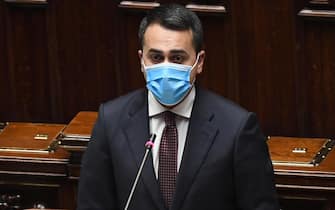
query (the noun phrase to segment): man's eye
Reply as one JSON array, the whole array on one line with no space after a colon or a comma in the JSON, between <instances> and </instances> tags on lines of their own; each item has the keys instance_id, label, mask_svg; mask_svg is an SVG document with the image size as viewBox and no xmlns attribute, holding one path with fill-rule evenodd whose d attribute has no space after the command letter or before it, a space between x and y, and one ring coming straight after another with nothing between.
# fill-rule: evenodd
<instances>
[{"instance_id":1,"label":"man's eye","mask_svg":"<svg viewBox=\"0 0 335 210\"><path fill-rule=\"evenodd\" d=\"M175 56L173 56L171 60L171 62L176 63L183 63L184 59L183 56L177 55Z\"/></svg>"},{"instance_id":2,"label":"man's eye","mask_svg":"<svg viewBox=\"0 0 335 210\"><path fill-rule=\"evenodd\" d=\"M163 56L156 54L152 55L151 54L150 58L153 63L159 63L163 61Z\"/></svg>"}]
</instances>

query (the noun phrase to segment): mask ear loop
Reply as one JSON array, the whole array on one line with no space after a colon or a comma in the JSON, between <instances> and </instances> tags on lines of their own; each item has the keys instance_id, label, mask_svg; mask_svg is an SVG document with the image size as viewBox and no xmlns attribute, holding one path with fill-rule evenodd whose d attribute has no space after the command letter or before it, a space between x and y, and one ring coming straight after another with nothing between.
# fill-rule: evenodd
<instances>
[{"instance_id":1,"label":"mask ear loop","mask_svg":"<svg viewBox=\"0 0 335 210\"><path fill-rule=\"evenodd\" d=\"M141 63L145 68L146 66L146 64L145 66L143 56L143 52L142 50Z\"/></svg>"},{"instance_id":2,"label":"mask ear loop","mask_svg":"<svg viewBox=\"0 0 335 210\"><path fill-rule=\"evenodd\" d=\"M197 57L195 63L192 65L190 73L192 72L194 68L198 63L200 55L198 52ZM196 76L191 84L193 87L196 80Z\"/></svg>"},{"instance_id":3,"label":"mask ear loop","mask_svg":"<svg viewBox=\"0 0 335 210\"><path fill-rule=\"evenodd\" d=\"M143 49L140 51L142 52L141 55L142 53L141 58L141 63L140 61L141 65L141 71L144 72L146 71L146 67L147 67L144 62L143 55Z\"/></svg>"},{"instance_id":4,"label":"mask ear loop","mask_svg":"<svg viewBox=\"0 0 335 210\"><path fill-rule=\"evenodd\" d=\"M142 72L146 72L146 69L147 67L144 62L143 55L142 53L141 62L141 70ZM143 51L142 50L142 52L143 52Z\"/></svg>"},{"instance_id":5,"label":"mask ear loop","mask_svg":"<svg viewBox=\"0 0 335 210\"><path fill-rule=\"evenodd\" d=\"M191 70L193 70L193 68L197 65L199 60L200 54L198 52L197 57L195 63L193 64Z\"/></svg>"}]
</instances>

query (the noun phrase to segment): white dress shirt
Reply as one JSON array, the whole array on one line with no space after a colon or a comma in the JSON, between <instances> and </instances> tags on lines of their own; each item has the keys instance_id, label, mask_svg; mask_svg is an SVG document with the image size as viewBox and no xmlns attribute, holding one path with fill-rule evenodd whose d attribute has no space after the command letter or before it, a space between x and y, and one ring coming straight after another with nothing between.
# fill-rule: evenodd
<instances>
[{"instance_id":1,"label":"white dress shirt","mask_svg":"<svg viewBox=\"0 0 335 210\"><path fill-rule=\"evenodd\" d=\"M169 109L163 106L158 102L150 91L148 91L148 104L149 120L150 134L156 134L156 139L152 150L153 164L156 177L158 179L159 152L159 148L161 140L163 130L165 127L165 122L162 113L166 111L170 111L176 114L176 124L178 132L178 144L177 165L177 169L179 172L180 164L182 159L189 123L189 121L191 114L195 97L195 86L191 90L191 91L181 103L171 109Z\"/></svg>"}]
</instances>

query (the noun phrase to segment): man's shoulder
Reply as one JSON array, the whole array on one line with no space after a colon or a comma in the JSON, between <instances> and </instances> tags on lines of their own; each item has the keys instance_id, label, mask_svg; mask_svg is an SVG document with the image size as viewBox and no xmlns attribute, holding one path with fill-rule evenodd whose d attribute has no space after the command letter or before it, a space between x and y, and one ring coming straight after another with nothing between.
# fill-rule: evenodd
<instances>
[{"instance_id":1,"label":"man's shoulder","mask_svg":"<svg viewBox=\"0 0 335 210\"><path fill-rule=\"evenodd\" d=\"M205 112L214 117L213 119L217 126L223 129L229 128L230 132L239 129L251 116L255 115L236 103L231 100L226 98L211 91L202 89L197 91L199 103L198 101L198 107L196 111L201 112Z\"/></svg>"},{"instance_id":2,"label":"man's shoulder","mask_svg":"<svg viewBox=\"0 0 335 210\"><path fill-rule=\"evenodd\" d=\"M209 90L201 88L200 87L197 91L197 92L200 102L201 103L206 104L203 106L207 107L208 110L213 110L211 111L222 113L222 112L227 113L243 115L249 113L249 111L230 99L226 98L223 96Z\"/></svg>"}]
</instances>

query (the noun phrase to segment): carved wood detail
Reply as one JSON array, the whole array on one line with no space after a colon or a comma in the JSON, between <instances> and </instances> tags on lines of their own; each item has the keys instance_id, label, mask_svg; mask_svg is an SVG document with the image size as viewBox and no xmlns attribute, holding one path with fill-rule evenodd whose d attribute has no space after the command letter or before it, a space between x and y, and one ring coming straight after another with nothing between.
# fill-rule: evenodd
<instances>
[{"instance_id":1,"label":"carved wood detail","mask_svg":"<svg viewBox=\"0 0 335 210\"><path fill-rule=\"evenodd\" d=\"M188 3L190 4L186 4L185 7L195 12L204 13L211 14L209 13L217 14L221 14L226 13L226 9L224 6L220 5L210 5L202 4ZM151 9L155 7L160 6L160 3L156 2L150 2L132 1L122 1L119 3L119 7L122 8L134 10L146 10Z\"/></svg>"},{"instance_id":2,"label":"carved wood detail","mask_svg":"<svg viewBox=\"0 0 335 210\"><path fill-rule=\"evenodd\" d=\"M300 16L310 18L321 20L331 20L335 19L335 1L333 0L309 0L305 8L301 10L298 14Z\"/></svg>"},{"instance_id":3,"label":"carved wood detail","mask_svg":"<svg viewBox=\"0 0 335 210\"><path fill-rule=\"evenodd\" d=\"M47 0L4 0L4 2L11 4L26 5L47 5L48 1L47 3Z\"/></svg>"}]
</instances>

